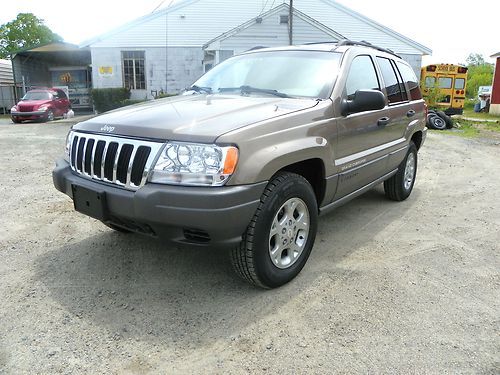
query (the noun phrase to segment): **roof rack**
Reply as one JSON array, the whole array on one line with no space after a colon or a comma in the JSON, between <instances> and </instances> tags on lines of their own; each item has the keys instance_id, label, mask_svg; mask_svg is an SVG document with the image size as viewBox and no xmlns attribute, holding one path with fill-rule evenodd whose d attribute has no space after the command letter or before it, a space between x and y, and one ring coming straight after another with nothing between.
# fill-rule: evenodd
<instances>
[{"instance_id":1,"label":"roof rack","mask_svg":"<svg viewBox=\"0 0 500 375\"><path fill-rule=\"evenodd\" d=\"M342 40L337 43L337 46L363 46L373 48L377 50L391 54L399 58L402 58L390 49L380 47L372 44L366 41L361 41L359 42L346 39Z\"/></svg>"},{"instance_id":2,"label":"roof rack","mask_svg":"<svg viewBox=\"0 0 500 375\"><path fill-rule=\"evenodd\" d=\"M366 41L354 41L347 39L342 39L344 40L336 41L314 42L310 43L306 43L306 45L327 44L333 44L337 47L344 46L361 46L368 47L384 52L391 54L399 58L401 58L401 57L391 50L386 48L379 47L370 43Z\"/></svg>"}]
</instances>

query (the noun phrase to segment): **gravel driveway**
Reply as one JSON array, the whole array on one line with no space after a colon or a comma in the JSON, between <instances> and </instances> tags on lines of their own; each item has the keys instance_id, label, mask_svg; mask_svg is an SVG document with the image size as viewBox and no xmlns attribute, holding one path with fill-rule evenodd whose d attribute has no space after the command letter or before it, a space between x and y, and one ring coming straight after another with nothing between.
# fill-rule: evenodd
<instances>
[{"instance_id":1,"label":"gravel driveway","mask_svg":"<svg viewBox=\"0 0 500 375\"><path fill-rule=\"evenodd\" d=\"M380 186L321 219L315 248L304 270L293 282L276 290L264 291L248 286L233 275L225 252L194 249L179 250L148 238L114 232L94 220L74 212L70 199L53 189L51 175L54 160L62 154L68 123L6 125L0 128L0 373L12 374L33 373L302 373L500 373L500 145L431 133L420 154L417 182L410 200L400 203L387 201Z\"/></svg>"}]
</instances>

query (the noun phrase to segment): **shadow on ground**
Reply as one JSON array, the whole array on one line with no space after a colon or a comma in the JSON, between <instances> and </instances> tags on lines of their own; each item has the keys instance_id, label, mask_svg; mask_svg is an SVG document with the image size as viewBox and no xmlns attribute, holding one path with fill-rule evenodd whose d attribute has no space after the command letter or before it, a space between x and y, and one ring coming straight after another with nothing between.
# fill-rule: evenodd
<instances>
[{"instance_id":1,"label":"shadow on ground","mask_svg":"<svg viewBox=\"0 0 500 375\"><path fill-rule=\"evenodd\" d=\"M178 249L145 237L123 234L111 231L96 235L90 234L85 238L54 250L37 259L35 278L45 286L53 299L64 306L69 312L68 321L84 320L107 329L110 336L151 341L157 340L174 345L179 342L200 345L208 341L235 336L246 326L276 311L281 306L312 287L317 278L327 273L334 277L341 278L353 273L336 267L336 263L353 253L364 243L411 207L411 201L399 204L385 200L379 188L370 192L321 219L315 248L305 268L295 281L277 290L265 291L253 287L239 280L232 271L227 252L194 248ZM358 229L374 221L369 233L358 233Z\"/></svg>"}]
</instances>

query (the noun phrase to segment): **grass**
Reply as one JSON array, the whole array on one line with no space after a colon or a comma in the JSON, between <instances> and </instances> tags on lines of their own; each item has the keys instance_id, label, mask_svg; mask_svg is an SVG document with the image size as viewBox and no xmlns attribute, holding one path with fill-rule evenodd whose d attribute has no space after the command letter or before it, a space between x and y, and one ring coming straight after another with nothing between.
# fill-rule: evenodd
<instances>
[{"instance_id":1,"label":"grass","mask_svg":"<svg viewBox=\"0 0 500 375\"><path fill-rule=\"evenodd\" d=\"M464 117L481 119L490 120L499 120L500 122L500 116L492 115L488 113L477 113L472 109L465 108L463 114Z\"/></svg>"},{"instance_id":2,"label":"grass","mask_svg":"<svg viewBox=\"0 0 500 375\"><path fill-rule=\"evenodd\" d=\"M462 120L454 121L460 124L460 128L456 128L439 131L436 130L436 132L444 133L452 135L459 136L466 138L474 138L478 137L481 133L480 128L476 127L474 123L470 121Z\"/></svg>"}]
</instances>

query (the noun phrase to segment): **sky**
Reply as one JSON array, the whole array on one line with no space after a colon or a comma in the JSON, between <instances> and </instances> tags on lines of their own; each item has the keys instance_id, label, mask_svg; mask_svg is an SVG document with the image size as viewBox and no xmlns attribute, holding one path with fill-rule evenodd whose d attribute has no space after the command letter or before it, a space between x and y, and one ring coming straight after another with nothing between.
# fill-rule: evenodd
<instances>
[{"instance_id":1,"label":"sky","mask_svg":"<svg viewBox=\"0 0 500 375\"><path fill-rule=\"evenodd\" d=\"M464 63L469 53L478 53L483 55L487 61L494 62L489 56L500 51L500 31L499 26L500 0L484 0L479 2L422 0L418 1L399 0L336 0L340 3L432 49L432 56L424 56L423 64L440 63ZM77 44L115 28L143 15L150 13L158 7L164 7L179 0L142 0L134 2L110 0L106 1L98 0L65 0L2 0L0 7L0 25L13 20L20 12L30 12L45 20L46 25L68 42ZM283 2L279 0L275 3Z\"/></svg>"}]
</instances>

